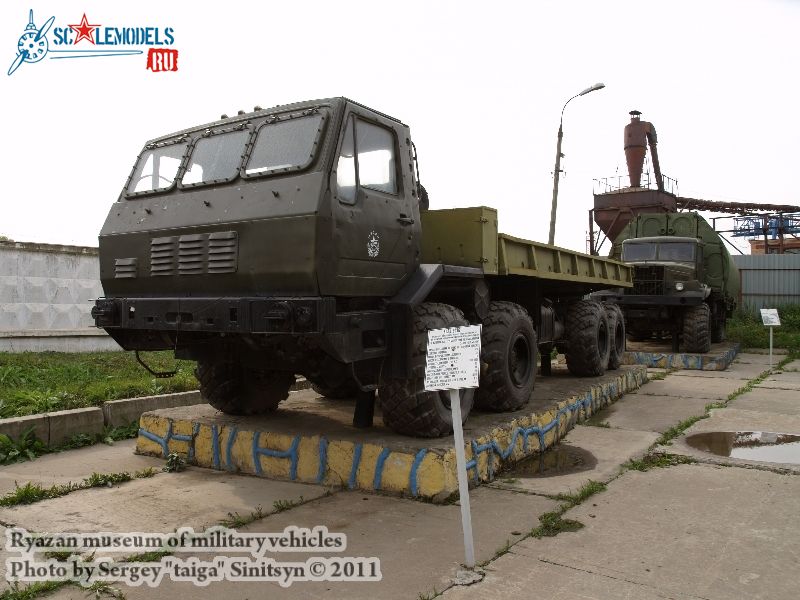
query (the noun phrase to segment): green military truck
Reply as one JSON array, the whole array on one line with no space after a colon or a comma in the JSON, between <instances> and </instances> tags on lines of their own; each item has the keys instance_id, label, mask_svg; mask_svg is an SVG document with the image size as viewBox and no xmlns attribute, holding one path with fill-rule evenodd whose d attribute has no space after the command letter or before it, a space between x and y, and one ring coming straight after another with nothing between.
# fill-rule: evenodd
<instances>
[{"instance_id":1,"label":"green military truck","mask_svg":"<svg viewBox=\"0 0 800 600\"><path fill-rule=\"evenodd\" d=\"M681 342L685 351L704 353L709 351L711 343L724 341L726 321L735 309L739 286L738 272L718 233L698 214L693 212L641 213L630 221L615 239L610 256L634 266L634 286L626 290L596 292L594 298L619 304L625 316L628 336L636 342L663 335L672 337L673 349L677 351Z\"/></svg>"},{"instance_id":2,"label":"green military truck","mask_svg":"<svg viewBox=\"0 0 800 600\"><path fill-rule=\"evenodd\" d=\"M615 260L595 257L499 234L496 210L485 207L431 211L419 178L416 153L408 127L398 120L342 97L255 110L155 139L145 144L117 201L112 206L98 239L104 295L93 306L93 319L127 351L173 350L176 357L194 360L202 394L211 405L228 414L249 415L270 412L286 397L297 373L306 377L321 394L334 398L357 397L354 425L369 426L377 390L384 423L399 433L430 438L453 431L448 394L423 390L427 330L482 323L482 376L479 390L461 390L460 401L465 420L473 406L490 411L514 411L525 405L533 393L538 354L547 375L554 344L564 350L571 373L593 377L618 366L624 345L624 323L618 308L585 298L594 290L631 287L631 268Z\"/></svg>"}]
</instances>

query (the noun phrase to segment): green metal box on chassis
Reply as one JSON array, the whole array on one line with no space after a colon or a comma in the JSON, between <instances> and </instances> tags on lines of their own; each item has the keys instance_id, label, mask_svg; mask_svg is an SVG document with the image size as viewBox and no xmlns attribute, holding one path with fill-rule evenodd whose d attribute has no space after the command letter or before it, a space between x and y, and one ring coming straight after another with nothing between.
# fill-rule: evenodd
<instances>
[{"instance_id":1,"label":"green metal box on chassis","mask_svg":"<svg viewBox=\"0 0 800 600\"><path fill-rule=\"evenodd\" d=\"M421 263L438 263L481 268L486 275L498 275L498 228L497 209L482 206L478 207L421 211L422 230Z\"/></svg>"},{"instance_id":2,"label":"green metal box on chassis","mask_svg":"<svg viewBox=\"0 0 800 600\"><path fill-rule=\"evenodd\" d=\"M640 214L627 225L614 241L610 257L619 260L622 253L622 243L626 240L647 237L670 236L699 238L703 243L703 263L704 271L703 282L725 297L735 301L739 294L739 273L728 251L719 235L697 212L682 212L678 213L654 213Z\"/></svg>"}]
</instances>

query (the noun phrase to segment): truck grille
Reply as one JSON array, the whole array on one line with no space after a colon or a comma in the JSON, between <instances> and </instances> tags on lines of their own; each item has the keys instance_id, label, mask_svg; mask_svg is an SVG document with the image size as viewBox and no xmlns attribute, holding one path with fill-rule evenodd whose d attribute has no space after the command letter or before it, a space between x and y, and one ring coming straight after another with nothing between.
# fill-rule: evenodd
<instances>
[{"instance_id":1,"label":"truck grille","mask_svg":"<svg viewBox=\"0 0 800 600\"><path fill-rule=\"evenodd\" d=\"M192 275L235 273L237 269L238 237L236 231L229 231L155 238L151 240L151 276Z\"/></svg>"},{"instance_id":2,"label":"truck grille","mask_svg":"<svg viewBox=\"0 0 800 600\"><path fill-rule=\"evenodd\" d=\"M634 268L633 285L633 289L631 293L635 295L664 295L664 266L651 266L643 267L637 266Z\"/></svg>"}]
</instances>

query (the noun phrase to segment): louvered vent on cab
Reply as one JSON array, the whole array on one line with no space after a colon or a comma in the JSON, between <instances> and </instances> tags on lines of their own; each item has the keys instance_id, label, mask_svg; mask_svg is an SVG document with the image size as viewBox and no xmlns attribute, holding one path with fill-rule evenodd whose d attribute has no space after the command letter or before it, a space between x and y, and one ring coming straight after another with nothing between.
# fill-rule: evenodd
<instances>
[{"instance_id":1,"label":"louvered vent on cab","mask_svg":"<svg viewBox=\"0 0 800 600\"><path fill-rule=\"evenodd\" d=\"M137 276L137 258L119 258L115 259L115 279L136 278Z\"/></svg>"},{"instance_id":2,"label":"louvered vent on cab","mask_svg":"<svg viewBox=\"0 0 800 600\"><path fill-rule=\"evenodd\" d=\"M193 275L235 273L237 269L238 241L237 231L229 231L158 238L154 238L151 243L151 272L152 276L163 275Z\"/></svg>"},{"instance_id":3,"label":"louvered vent on cab","mask_svg":"<svg viewBox=\"0 0 800 600\"><path fill-rule=\"evenodd\" d=\"M151 254L150 256L151 276L166 276L173 275L175 270L175 256L177 237L167 237L153 238L151 241Z\"/></svg>"}]
</instances>

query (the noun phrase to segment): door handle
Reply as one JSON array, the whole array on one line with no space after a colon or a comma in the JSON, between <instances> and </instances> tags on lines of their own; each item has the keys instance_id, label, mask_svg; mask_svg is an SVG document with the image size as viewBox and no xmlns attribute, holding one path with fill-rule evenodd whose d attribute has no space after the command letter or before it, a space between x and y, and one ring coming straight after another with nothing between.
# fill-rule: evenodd
<instances>
[{"instance_id":1,"label":"door handle","mask_svg":"<svg viewBox=\"0 0 800 600\"><path fill-rule=\"evenodd\" d=\"M407 216L401 213L400 217L397 218L397 221L403 225L411 225L415 223L414 219Z\"/></svg>"}]
</instances>

